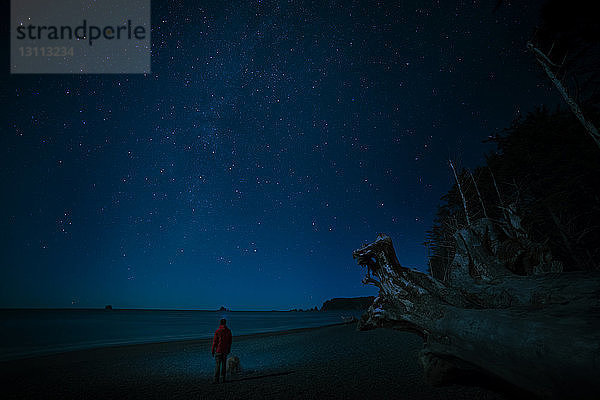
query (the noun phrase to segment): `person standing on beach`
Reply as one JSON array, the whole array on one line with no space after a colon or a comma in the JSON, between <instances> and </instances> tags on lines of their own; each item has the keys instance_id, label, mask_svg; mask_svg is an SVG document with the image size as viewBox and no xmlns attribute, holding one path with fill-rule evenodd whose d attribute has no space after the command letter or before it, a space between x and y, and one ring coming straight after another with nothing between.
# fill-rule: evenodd
<instances>
[{"instance_id":1,"label":"person standing on beach","mask_svg":"<svg viewBox=\"0 0 600 400\"><path fill-rule=\"evenodd\" d=\"M221 371L222 381L226 382L226 365L227 357L230 351L232 342L232 334L230 330L226 325L226 319L221 319L219 328L216 330L213 341L212 348L212 354L216 362L214 379L214 383L219 383L219 371Z\"/></svg>"}]
</instances>

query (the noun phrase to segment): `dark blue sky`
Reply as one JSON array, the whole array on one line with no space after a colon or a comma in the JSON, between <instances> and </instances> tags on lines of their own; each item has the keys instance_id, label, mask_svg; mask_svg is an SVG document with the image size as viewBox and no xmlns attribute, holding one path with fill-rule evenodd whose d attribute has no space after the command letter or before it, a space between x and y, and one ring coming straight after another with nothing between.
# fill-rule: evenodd
<instances>
[{"instance_id":1,"label":"dark blue sky","mask_svg":"<svg viewBox=\"0 0 600 400\"><path fill-rule=\"evenodd\" d=\"M495 0L466 2L299 2L152 2L152 75L9 75L5 67L2 88L2 236L0 256L0 307L131 307L212 309L222 305L235 309L282 309L319 306L328 298L376 294L375 288L362 286L363 271L352 261L351 251L382 232L392 235L401 264L426 271L426 250L422 244L441 197L453 183L447 158L459 159L466 168L479 164L490 147L480 142L509 124L518 113L558 101L525 46L536 25L539 4L507 2L493 14Z\"/></svg>"}]
</instances>

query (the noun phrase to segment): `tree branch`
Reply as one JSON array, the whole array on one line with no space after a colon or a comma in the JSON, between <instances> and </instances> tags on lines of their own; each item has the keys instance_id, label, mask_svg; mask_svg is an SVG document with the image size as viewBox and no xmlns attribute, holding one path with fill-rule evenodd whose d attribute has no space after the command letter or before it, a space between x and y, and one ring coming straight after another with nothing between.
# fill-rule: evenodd
<instances>
[{"instance_id":1,"label":"tree branch","mask_svg":"<svg viewBox=\"0 0 600 400\"><path fill-rule=\"evenodd\" d=\"M527 42L527 48L533 52L537 60L544 69L544 70L572 111L598 146L600 149L600 134L594 124L585 118L581 109L577 103L568 94L566 89L560 80L551 69L550 66L555 67L560 67L553 63L542 51L537 48L530 42Z\"/></svg>"}]
</instances>

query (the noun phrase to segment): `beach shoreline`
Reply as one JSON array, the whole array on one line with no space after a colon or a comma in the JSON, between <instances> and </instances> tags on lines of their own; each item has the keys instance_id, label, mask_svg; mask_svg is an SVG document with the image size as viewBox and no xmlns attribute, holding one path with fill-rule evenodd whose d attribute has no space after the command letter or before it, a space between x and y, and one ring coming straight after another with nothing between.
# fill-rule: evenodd
<instances>
[{"instance_id":1,"label":"beach shoreline","mask_svg":"<svg viewBox=\"0 0 600 400\"><path fill-rule=\"evenodd\" d=\"M210 354L210 339L189 340L96 348L9 361L0 362L0 372L7 383L4 391L9 399L58 398L64 399L87 398L124 398L271 399L287 398L304 399L319 398L342 399L382 397L390 398L443 399L504 399L501 395L482 389L455 385L441 388L434 388L425 383L418 359L423 340L414 334L383 329L364 332L356 331L355 324L342 323L318 328L303 328L277 332L259 333L235 337L231 354L240 357L242 372L229 378L226 384L212 384L213 360Z\"/></svg>"},{"instance_id":2,"label":"beach shoreline","mask_svg":"<svg viewBox=\"0 0 600 400\"><path fill-rule=\"evenodd\" d=\"M0 363L21 360L43 357L75 352L102 349L118 348L136 346L146 346L170 344L186 344L193 345L202 342L211 341L213 337L201 337L190 339L162 339L143 341L125 341L121 343L90 345L81 345L65 346L58 348L35 350L30 352L18 353L6 356L4 354L0 355ZM340 322L320 326L286 329L275 331L269 331L238 335L235 337L241 340L270 336L298 333L311 330L341 325L345 325L350 324L347 322Z\"/></svg>"}]
</instances>

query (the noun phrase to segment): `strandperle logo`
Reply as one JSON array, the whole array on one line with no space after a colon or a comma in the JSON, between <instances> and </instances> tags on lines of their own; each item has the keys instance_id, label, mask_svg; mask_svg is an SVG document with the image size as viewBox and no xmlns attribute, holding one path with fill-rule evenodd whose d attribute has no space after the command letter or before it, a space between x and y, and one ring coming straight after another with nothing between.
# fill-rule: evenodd
<instances>
[{"instance_id":1,"label":"strandperle logo","mask_svg":"<svg viewBox=\"0 0 600 400\"><path fill-rule=\"evenodd\" d=\"M81 25L75 27L69 26L57 26L21 25L16 28L18 40L41 40L45 39L50 40L87 40L89 45L92 46L94 41L101 39L112 40L131 39L142 40L146 38L146 27L139 25L133 26L131 19L120 26L106 26L102 27L95 25L88 25L88 21L84 19Z\"/></svg>"},{"instance_id":2,"label":"strandperle logo","mask_svg":"<svg viewBox=\"0 0 600 400\"><path fill-rule=\"evenodd\" d=\"M149 73L151 64L150 59L151 51L150 0L51 0L11 0L11 73Z\"/></svg>"}]
</instances>

